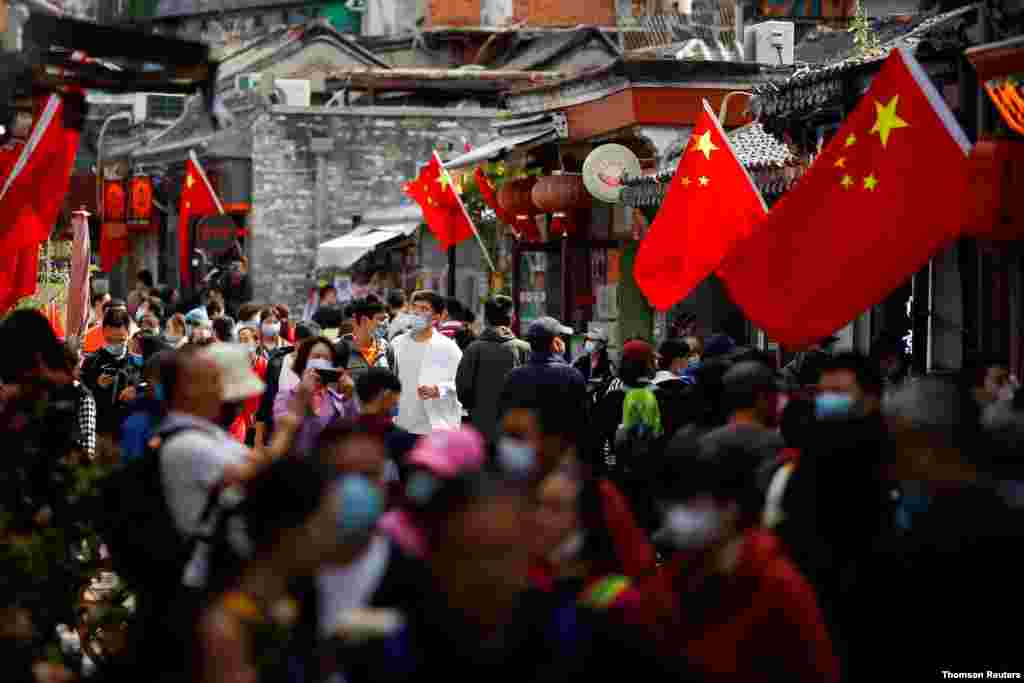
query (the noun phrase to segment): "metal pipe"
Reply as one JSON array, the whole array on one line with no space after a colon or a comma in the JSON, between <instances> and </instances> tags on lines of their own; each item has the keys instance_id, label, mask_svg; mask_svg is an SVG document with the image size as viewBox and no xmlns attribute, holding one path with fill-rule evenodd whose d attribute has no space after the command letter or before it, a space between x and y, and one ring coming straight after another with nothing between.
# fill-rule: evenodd
<instances>
[{"instance_id":1,"label":"metal pipe","mask_svg":"<svg viewBox=\"0 0 1024 683\"><path fill-rule=\"evenodd\" d=\"M745 91L731 91L724 96L721 104L718 118L723 127L726 125L726 116L728 109L728 101L735 95L744 95L749 98L753 98L753 93Z\"/></svg>"},{"instance_id":2,"label":"metal pipe","mask_svg":"<svg viewBox=\"0 0 1024 683\"><path fill-rule=\"evenodd\" d=\"M126 111L114 113L105 119L100 129L97 142L97 186L96 190L97 194L97 211L102 221L104 214L104 210L102 193L104 174L102 161L103 155L103 142L106 131L109 124L116 120L126 120L132 123L134 122L134 116L132 112Z\"/></svg>"}]
</instances>

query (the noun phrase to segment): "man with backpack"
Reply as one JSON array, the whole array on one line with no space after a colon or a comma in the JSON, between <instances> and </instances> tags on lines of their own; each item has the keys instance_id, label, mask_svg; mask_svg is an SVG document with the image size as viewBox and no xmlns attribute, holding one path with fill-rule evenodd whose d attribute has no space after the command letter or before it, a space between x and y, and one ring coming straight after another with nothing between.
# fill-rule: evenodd
<instances>
[{"instance_id":1,"label":"man with backpack","mask_svg":"<svg viewBox=\"0 0 1024 683\"><path fill-rule=\"evenodd\" d=\"M254 471L246 448L223 429L233 416L233 407L262 392L263 383L248 367L244 350L231 344L187 348L176 352L161 375L169 416L158 426L142 457L122 467L108 483L104 534L112 553L115 571L137 590L138 620L133 665L170 676L189 672L192 645L189 628L204 584L189 577L208 578L213 559L196 552L195 541L211 535L220 492L227 486L244 481ZM239 362L225 358L235 351ZM187 582L199 591L185 588Z\"/></svg>"},{"instance_id":2,"label":"man with backpack","mask_svg":"<svg viewBox=\"0 0 1024 683\"><path fill-rule=\"evenodd\" d=\"M468 412L473 426L489 439L493 439L497 433L499 401L505 379L512 370L525 364L530 355L530 345L516 337L511 330L514 302L507 296L499 295L485 302L485 319L487 327L478 339L468 345L460 362L456 377L456 385L459 401Z\"/></svg>"}]
</instances>

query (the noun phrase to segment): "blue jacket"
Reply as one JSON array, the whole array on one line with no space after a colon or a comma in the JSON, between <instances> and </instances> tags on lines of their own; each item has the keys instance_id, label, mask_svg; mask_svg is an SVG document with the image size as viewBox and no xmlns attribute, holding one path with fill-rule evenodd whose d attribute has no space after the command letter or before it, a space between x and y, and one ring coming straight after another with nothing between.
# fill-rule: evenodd
<instances>
[{"instance_id":1,"label":"blue jacket","mask_svg":"<svg viewBox=\"0 0 1024 683\"><path fill-rule=\"evenodd\" d=\"M155 428L167 411L161 402L148 398L140 398L130 406L130 416L123 422L121 438L122 462L126 463L142 456L145 452L146 445L153 434Z\"/></svg>"},{"instance_id":2,"label":"blue jacket","mask_svg":"<svg viewBox=\"0 0 1024 683\"><path fill-rule=\"evenodd\" d=\"M581 373L556 354L533 352L526 365L513 369L506 378L499 402L501 416L515 407L529 407L540 411L542 419L558 420L553 424L544 425L550 430L555 427L579 444L586 428L587 408L586 381Z\"/></svg>"}]
</instances>

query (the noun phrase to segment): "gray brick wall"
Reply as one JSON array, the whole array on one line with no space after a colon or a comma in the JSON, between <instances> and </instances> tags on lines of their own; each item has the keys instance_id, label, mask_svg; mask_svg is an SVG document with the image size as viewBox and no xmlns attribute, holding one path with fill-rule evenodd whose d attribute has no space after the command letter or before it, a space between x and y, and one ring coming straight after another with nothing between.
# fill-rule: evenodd
<instances>
[{"instance_id":1,"label":"gray brick wall","mask_svg":"<svg viewBox=\"0 0 1024 683\"><path fill-rule=\"evenodd\" d=\"M286 303L299 313L311 282L317 244L348 232L354 215L366 215L376 210L393 209L408 201L401 188L429 158L436 147L444 159L462 153L465 143L475 147L493 139L492 116L441 109L374 108L359 110L297 109L278 107L258 120L253 129L253 178L251 223L253 280L256 300ZM315 211L317 157L310 151L310 137L331 136L335 148L328 158L326 178L326 224L322 235L317 235ZM481 269L478 247L468 242L460 247L457 259L460 271Z\"/></svg>"}]
</instances>

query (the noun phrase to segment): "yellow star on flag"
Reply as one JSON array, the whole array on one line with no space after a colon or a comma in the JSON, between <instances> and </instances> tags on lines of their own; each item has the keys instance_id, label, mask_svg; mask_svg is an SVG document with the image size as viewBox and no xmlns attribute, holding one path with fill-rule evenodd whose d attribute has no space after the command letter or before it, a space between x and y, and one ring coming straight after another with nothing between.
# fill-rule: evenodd
<instances>
[{"instance_id":1,"label":"yellow star on flag","mask_svg":"<svg viewBox=\"0 0 1024 683\"><path fill-rule=\"evenodd\" d=\"M443 172L438 176L437 181L441 186L443 190L447 190L451 182L446 172Z\"/></svg>"},{"instance_id":2,"label":"yellow star on flag","mask_svg":"<svg viewBox=\"0 0 1024 683\"><path fill-rule=\"evenodd\" d=\"M845 189L849 189L854 183L853 178L849 175L844 175L840 182Z\"/></svg>"},{"instance_id":3,"label":"yellow star on flag","mask_svg":"<svg viewBox=\"0 0 1024 683\"><path fill-rule=\"evenodd\" d=\"M195 183L196 182L194 176L190 173L189 173L186 178L186 186L187 188L191 188Z\"/></svg>"},{"instance_id":4,"label":"yellow star on flag","mask_svg":"<svg viewBox=\"0 0 1024 683\"><path fill-rule=\"evenodd\" d=\"M845 168L846 161L846 157L841 157L836 160L834 166L840 168Z\"/></svg>"},{"instance_id":5,"label":"yellow star on flag","mask_svg":"<svg viewBox=\"0 0 1024 683\"><path fill-rule=\"evenodd\" d=\"M705 176L700 176L698 179L700 183L701 186L707 186L709 183L709 178Z\"/></svg>"},{"instance_id":6,"label":"yellow star on flag","mask_svg":"<svg viewBox=\"0 0 1024 683\"><path fill-rule=\"evenodd\" d=\"M705 155L706 159L709 160L712 152L719 149L711 140L711 131L709 130L700 136L694 144L694 148Z\"/></svg>"},{"instance_id":7,"label":"yellow star on flag","mask_svg":"<svg viewBox=\"0 0 1024 683\"><path fill-rule=\"evenodd\" d=\"M878 133L883 147L886 147L890 135L893 130L907 127L910 125L898 116L896 110L898 102L899 96L895 95L884 107L879 101L875 100L876 116L876 121L873 127L871 128L870 133Z\"/></svg>"},{"instance_id":8,"label":"yellow star on flag","mask_svg":"<svg viewBox=\"0 0 1024 683\"><path fill-rule=\"evenodd\" d=\"M688 186L692 183L691 182L689 178L684 176L685 177L682 177L680 183L684 186Z\"/></svg>"},{"instance_id":9,"label":"yellow star on flag","mask_svg":"<svg viewBox=\"0 0 1024 683\"><path fill-rule=\"evenodd\" d=\"M856 138L855 134L850 133L845 141L845 147L849 147L853 146L856 142Z\"/></svg>"},{"instance_id":10,"label":"yellow star on flag","mask_svg":"<svg viewBox=\"0 0 1024 683\"><path fill-rule=\"evenodd\" d=\"M873 191L878 184L878 179L872 174L870 174L863 179L864 188L869 191Z\"/></svg>"}]
</instances>

